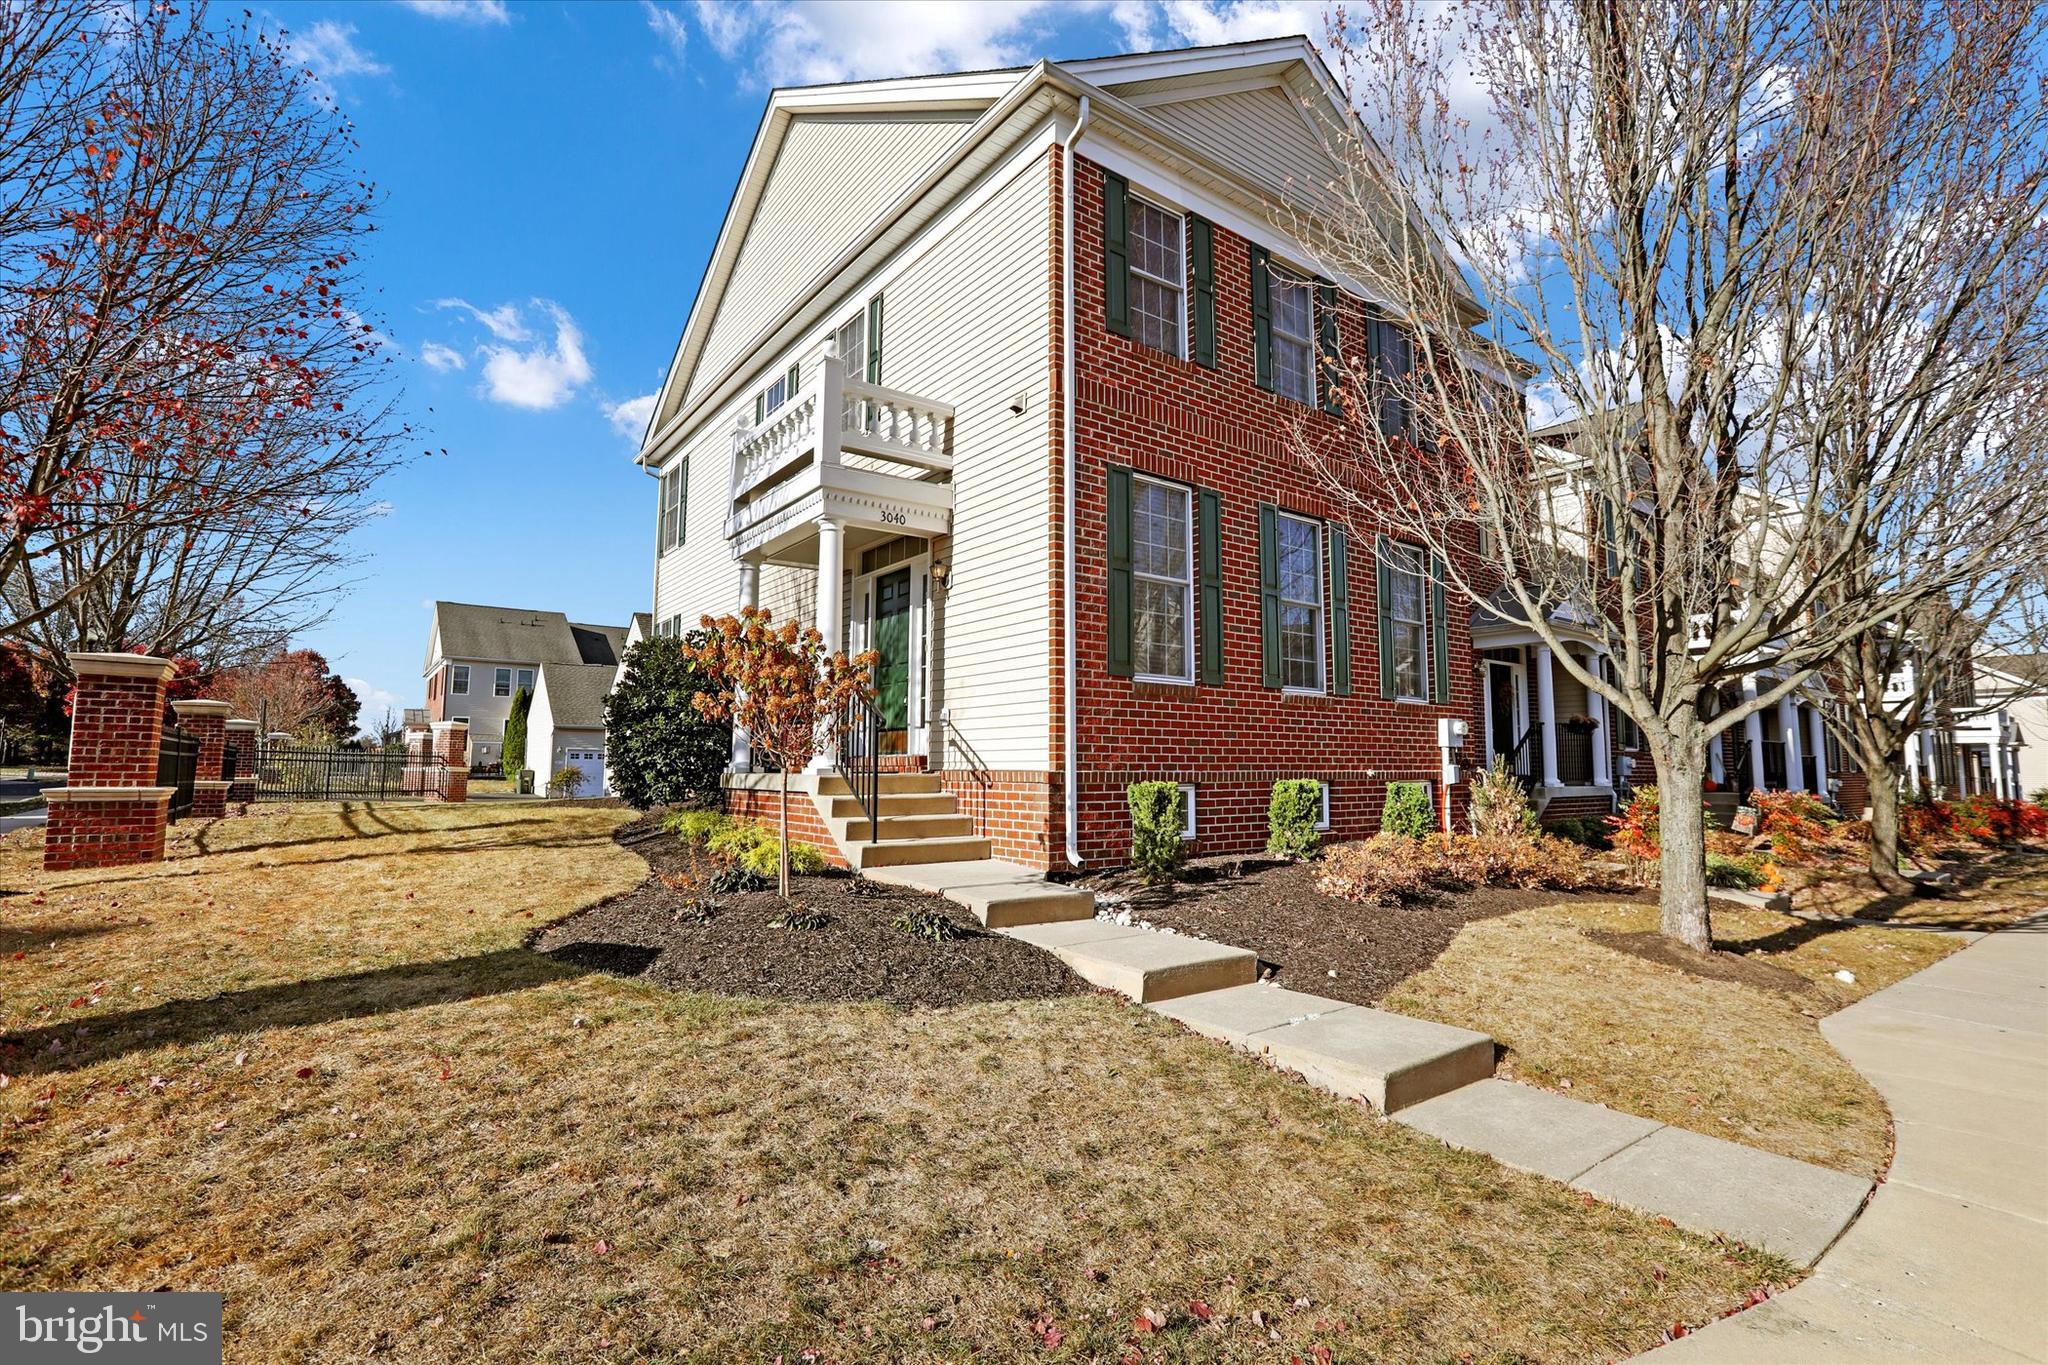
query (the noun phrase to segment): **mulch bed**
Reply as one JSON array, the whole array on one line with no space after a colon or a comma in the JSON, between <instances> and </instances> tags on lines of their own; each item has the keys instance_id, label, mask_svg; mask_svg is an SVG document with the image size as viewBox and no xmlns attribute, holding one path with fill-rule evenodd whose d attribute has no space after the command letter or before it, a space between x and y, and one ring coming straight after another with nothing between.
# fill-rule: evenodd
<instances>
[{"instance_id":1,"label":"mulch bed","mask_svg":"<svg viewBox=\"0 0 2048 1365\"><path fill-rule=\"evenodd\" d=\"M1150 888L1127 871L1089 878L1081 885L1126 897L1133 920L1252 949L1279 985L1356 1004L1373 1005L1397 983L1431 965L1467 923L1573 899L1572 893L1487 887L1389 908L1326 896L1316 889L1314 865L1252 858L1215 858L1190 861L1176 885ZM1598 899L1609 902L1644 899L1644 892L1600 893Z\"/></svg>"},{"instance_id":2,"label":"mulch bed","mask_svg":"<svg viewBox=\"0 0 2048 1365\"><path fill-rule=\"evenodd\" d=\"M880 1001L907 1008L1071 995L1091 989L1049 953L987 932L968 911L946 900L837 873L791 878L792 899L827 920L819 929L793 929L771 924L790 908L774 890L715 896L715 910L701 924L691 911L715 865L662 829L656 815L623 826L613 838L648 861L652 875L638 887L549 927L534 939L536 949L583 966L630 975L676 990L818 1002ZM962 936L935 943L893 926L891 922L911 909L936 912L959 929Z\"/></svg>"}]
</instances>

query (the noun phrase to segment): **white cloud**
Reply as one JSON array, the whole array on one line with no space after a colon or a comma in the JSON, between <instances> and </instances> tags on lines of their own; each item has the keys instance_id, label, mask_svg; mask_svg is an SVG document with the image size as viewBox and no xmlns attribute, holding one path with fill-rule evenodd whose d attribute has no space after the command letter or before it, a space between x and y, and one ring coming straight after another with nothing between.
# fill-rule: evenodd
<instances>
[{"instance_id":1,"label":"white cloud","mask_svg":"<svg viewBox=\"0 0 2048 1365\"><path fill-rule=\"evenodd\" d=\"M581 334L570 314L554 303L537 299L533 306L553 320L553 341L542 340L523 350L510 346L485 346L484 393L494 401L521 408L544 410L561 406L592 376L592 369L583 351Z\"/></svg>"},{"instance_id":2,"label":"white cloud","mask_svg":"<svg viewBox=\"0 0 2048 1365\"><path fill-rule=\"evenodd\" d=\"M1164 46L1191 46L1243 42L1292 35L1303 35L1320 44L1325 33L1325 0L1165 0L1151 8L1165 29ZM1149 23L1141 30L1133 30L1131 19L1146 6L1120 3L1113 14L1129 38L1152 37ZM1134 41L1134 47L1150 47L1154 43Z\"/></svg>"},{"instance_id":3,"label":"white cloud","mask_svg":"<svg viewBox=\"0 0 2048 1365\"><path fill-rule=\"evenodd\" d=\"M362 716L365 724L373 724L379 717L379 713L387 707L396 712L404 710L404 703L397 693L376 687L367 680L359 677L344 677L343 681L356 695L362 703Z\"/></svg>"},{"instance_id":4,"label":"white cloud","mask_svg":"<svg viewBox=\"0 0 2048 1365\"><path fill-rule=\"evenodd\" d=\"M353 76L385 75L390 69L355 44L355 25L320 19L303 32L288 33L287 39L293 57L304 66L323 84L331 85L337 80Z\"/></svg>"},{"instance_id":5,"label":"white cloud","mask_svg":"<svg viewBox=\"0 0 2048 1365\"><path fill-rule=\"evenodd\" d=\"M517 304L507 303L490 310L481 309L460 298L449 297L435 300L433 306L439 309L453 309L466 311L501 341L518 342L530 339L530 335L521 318L521 310Z\"/></svg>"},{"instance_id":6,"label":"white cloud","mask_svg":"<svg viewBox=\"0 0 2048 1365\"><path fill-rule=\"evenodd\" d=\"M985 0L976 4L928 4L913 0L880 0L860 5L833 3L829 0L792 0L780 5L753 5L734 0L696 0L695 16L708 41L723 57L743 64L742 79L753 86L808 84L1020 65L1036 57L1057 20L1073 8L1046 0Z\"/></svg>"},{"instance_id":7,"label":"white cloud","mask_svg":"<svg viewBox=\"0 0 2048 1365\"><path fill-rule=\"evenodd\" d=\"M650 392L615 404L605 403L604 410L613 427L623 436L637 443L642 436L659 397L658 392Z\"/></svg>"},{"instance_id":8,"label":"white cloud","mask_svg":"<svg viewBox=\"0 0 2048 1365\"><path fill-rule=\"evenodd\" d=\"M446 372L465 368L465 360L461 353L450 347L434 341L426 341L421 346L421 359L432 369L438 372Z\"/></svg>"},{"instance_id":9,"label":"white cloud","mask_svg":"<svg viewBox=\"0 0 2048 1365\"><path fill-rule=\"evenodd\" d=\"M649 27L665 48L668 60L679 66L686 57L688 42L688 29L680 13L647 0L642 0L642 5ZM659 64L664 59L658 56L656 60Z\"/></svg>"},{"instance_id":10,"label":"white cloud","mask_svg":"<svg viewBox=\"0 0 2048 1365\"><path fill-rule=\"evenodd\" d=\"M499 25L508 23L510 16L504 0L400 0L404 7L417 13L438 19L484 25Z\"/></svg>"}]
</instances>

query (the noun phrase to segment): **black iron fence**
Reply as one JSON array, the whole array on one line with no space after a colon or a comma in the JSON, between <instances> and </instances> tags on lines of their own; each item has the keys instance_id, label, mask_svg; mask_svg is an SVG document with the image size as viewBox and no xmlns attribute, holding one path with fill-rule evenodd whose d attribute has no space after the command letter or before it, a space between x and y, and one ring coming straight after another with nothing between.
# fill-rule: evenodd
<instances>
[{"instance_id":1,"label":"black iron fence","mask_svg":"<svg viewBox=\"0 0 2048 1365\"><path fill-rule=\"evenodd\" d=\"M193 804L200 746L198 738L175 726L165 726L161 736L157 767L156 786L173 788L169 809L169 820L175 821L190 812Z\"/></svg>"},{"instance_id":2,"label":"black iron fence","mask_svg":"<svg viewBox=\"0 0 2048 1365\"><path fill-rule=\"evenodd\" d=\"M255 765L255 793L258 800L395 799L441 791L445 783L445 772L438 767L409 768L406 751L401 747L350 749L318 749L279 745L263 751Z\"/></svg>"}]
</instances>

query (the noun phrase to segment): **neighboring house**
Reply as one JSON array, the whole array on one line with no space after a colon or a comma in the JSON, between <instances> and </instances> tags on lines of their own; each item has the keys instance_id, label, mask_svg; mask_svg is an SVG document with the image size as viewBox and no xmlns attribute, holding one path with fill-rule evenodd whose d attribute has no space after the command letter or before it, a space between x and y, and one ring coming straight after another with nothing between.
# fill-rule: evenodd
<instances>
[{"instance_id":1,"label":"neighboring house","mask_svg":"<svg viewBox=\"0 0 2048 1365\"><path fill-rule=\"evenodd\" d=\"M1946 797L1983 794L2014 800L2048 786L2048 656L1980 656L1938 700L1934 708L1940 720L1909 737L1906 753L1906 787ZM1909 695L1917 661L1910 661L1889 681L1887 695Z\"/></svg>"},{"instance_id":2,"label":"neighboring house","mask_svg":"<svg viewBox=\"0 0 2048 1365\"><path fill-rule=\"evenodd\" d=\"M525 766L535 774L535 790L543 790L553 776L567 768L578 768L585 776L578 794L592 797L606 792L604 701L620 671L617 662L582 664L546 663L540 666L538 686L529 711Z\"/></svg>"},{"instance_id":3,"label":"neighboring house","mask_svg":"<svg viewBox=\"0 0 2048 1365\"><path fill-rule=\"evenodd\" d=\"M1375 832L1390 780L1429 782L1447 818L1463 822L1466 784L1447 760L1481 761L1477 748L1445 748L1484 717L1468 611L1450 609L1435 569L1417 550L1347 533L1316 476L1288 451L1294 430L1338 455L1357 437L1335 414L1327 364L1348 353L1398 372L1412 350L1401 329L1273 215L1277 197L1335 176L1322 131L1346 116L1340 93L1307 40L1295 38L996 71L782 90L772 95L638 457L656 481L655 630L665 633L750 603L818 625L836 646L877 651L881 746L893 766L929 769L958 812L908 805L936 832L918 860L995 853L1037 866L1122 860L1130 848L1126 784L1150 777L1188 788L1190 842L1201 853L1260 848L1274 780L1319 779L1334 838ZM1408 441L1407 413L1386 402L1380 440Z\"/></svg>"},{"instance_id":4,"label":"neighboring house","mask_svg":"<svg viewBox=\"0 0 2048 1365\"><path fill-rule=\"evenodd\" d=\"M477 765L497 763L512 697L520 687L535 691L543 665L617 667L627 628L571 623L562 613L436 601L424 668L427 708L431 720L464 720L468 726L469 763Z\"/></svg>"}]
</instances>

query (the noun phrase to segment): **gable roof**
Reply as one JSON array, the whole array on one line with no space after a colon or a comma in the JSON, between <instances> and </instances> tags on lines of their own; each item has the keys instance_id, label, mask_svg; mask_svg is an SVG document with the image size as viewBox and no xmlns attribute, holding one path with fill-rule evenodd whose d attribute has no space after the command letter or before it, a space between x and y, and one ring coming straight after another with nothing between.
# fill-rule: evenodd
<instances>
[{"instance_id":1,"label":"gable roof","mask_svg":"<svg viewBox=\"0 0 2048 1365\"><path fill-rule=\"evenodd\" d=\"M819 297L837 277L851 283L934 217L946 200L1023 136L1046 116L1084 96L1093 98L1098 132L1121 134L1230 196L1261 221L1276 189L1305 184L1321 153L1304 101L1334 122L1358 129L1320 55L1304 35L989 71L776 90L772 93L635 459L643 464L669 448L701 415L734 398L748 357L792 344L840 299ZM947 126L953 135L926 139L883 174L861 174L900 192L882 202L859 201L867 224L838 241L821 242L775 276L774 294L729 306L726 296L752 277L741 268L774 173L798 122L826 117L854 122L917 118ZM1176 101L1232 100L1284 130L1288 165L1263 176L1257 158L1247 163L1246 147L1213 136L1218 109L1170 109ZM753 330L728 329L720 322L744 317Z\"/></svg>"},{"instance_id":2,"label":"gable roof","mask_svg":"<svg viewBox=\"0 0 2048 1365\"><path fill-rule=\"evenodd\" d=\"M603 704L616 676L616 668L610 664L579 664L551 663L542 665L540 693L555 728L603 728Z\"/></svg>"},{"instance_id":3,"label":"gable roof","mask_svg":"<svg viewBox=\"0 0 2048 1365\"><path fill-rule=\"evenodd\" d=\"M520 664L615 664L626 627L571 624L563 613L473 604L436 601L426 669L432 669L436 657Z\"/></svg>"}]
</instances>

